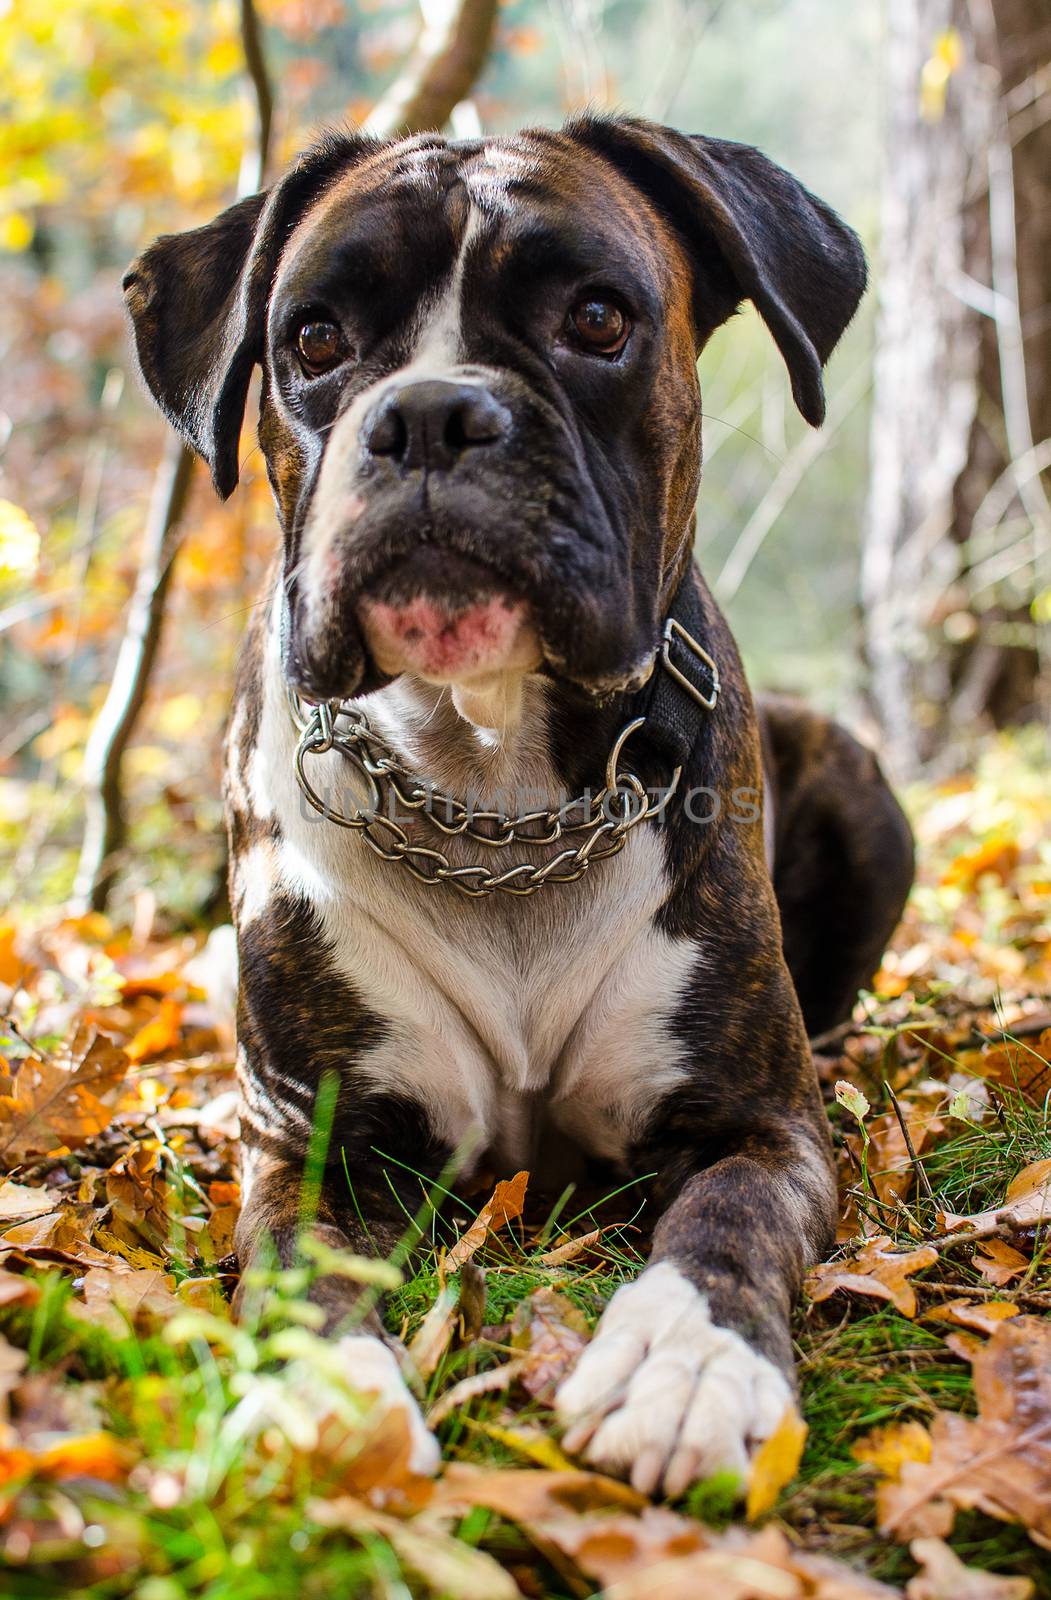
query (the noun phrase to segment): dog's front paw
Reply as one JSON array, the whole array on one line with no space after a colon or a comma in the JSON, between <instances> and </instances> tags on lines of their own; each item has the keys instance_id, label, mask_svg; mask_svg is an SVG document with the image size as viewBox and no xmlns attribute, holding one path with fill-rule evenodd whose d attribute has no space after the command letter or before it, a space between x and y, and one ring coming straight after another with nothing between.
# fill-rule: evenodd
<instances>
[{"instance_id":1,"label":"dog's front paw","mask_svg":"<svg viewBox=\"0 0 1051 1600\"><path fill-rule=\"evenodd\" d=\"M601 1318L594 1339L556 1395L556 1409L568 1430L562 1443L568 1452L584 1452L588 1461L606 1471L627 1477L641 1493L652 1494L662 1486L667 1497L677 1497L694 1481L727 1470L746 1483L753 1450L775 1430L792 1398L788 1382L777 1368L736 1333L712 1323L704 1296L668 1261L645 1269L638 1279L618 1290Z\"/></svg>"},{"instance_id":2,"label":"dog's front paw","mask_svg":"<svg viewBox=\"0 0 1051 1600\"><path fill-rule=\"evenodd\" d=\"M372 1335L345 1335L337 1343L344 1357L347 1381L353 1388L377 1396L377 1410L397 1410L405 1417L410 1438L409 1466L415 1474L432 1476L440 1466L441 1453L438 1441L428 1429L418 1404L406 1385L393 1351L380 1339Z\"/></svg>"}]
</instances>

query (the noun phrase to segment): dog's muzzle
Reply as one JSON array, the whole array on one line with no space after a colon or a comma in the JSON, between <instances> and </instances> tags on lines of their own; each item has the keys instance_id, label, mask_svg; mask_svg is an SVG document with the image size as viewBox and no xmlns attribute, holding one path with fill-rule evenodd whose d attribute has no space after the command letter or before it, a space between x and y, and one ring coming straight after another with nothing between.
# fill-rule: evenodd
<instances>
[{"instance_id":1,"label":"dog's muzzle","mask_svg":"<svg viewBox=\"0 0 1051 1600\"><path fill-rule=\"evenodd\" d=\"M449 795L409 771L391 745L373 729L364 711L352 702L308 703L290 691L289 704L299 736L294 759L295 776L306 801L319 815L338 826L358 832L381 859L401 863L421 884L447 883L471 899L500 892L526 898L548 884L579 881L596 862L620 853L635 827L661 816L675 795L697 731L698 709L714 713L721 688L717 663L680 620L698 607L689 568L667 619L650 683L644 688L645 712L624 724L610 749L602 787L554 808L510 816ZM444 835L467 837L491 854L517 843L538 847L561 847L540 863L520 860L493 870L482 862L456 866L442 850L414 842L399 817L423 815ZM362 803L346 811L319 795L306 770L307 759L336 750L349 762L363 795ZM620 763L628 739L642 731L661 748L680 754L666 786L651 795L637 775Z\"/></svg>"}]
</instances>

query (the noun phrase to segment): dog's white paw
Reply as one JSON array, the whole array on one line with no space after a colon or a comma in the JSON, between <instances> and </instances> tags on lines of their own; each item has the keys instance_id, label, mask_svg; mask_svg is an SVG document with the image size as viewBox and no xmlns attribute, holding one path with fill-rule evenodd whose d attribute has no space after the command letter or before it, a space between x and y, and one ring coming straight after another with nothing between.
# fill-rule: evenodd
<instances>
[{"instance_id":1,"label":"dog's white paw","mask_svg":"<svg viewBox=\"0 0 1051 1600\"><path fill-rule=\"evenodd\" d=\"M406 1385L393 1351L376 1336L363 1334L343 1336L337 1343L345 1359L347 1382L363 1393L376 1395L379 1411L398 1410L404 1415L409 1430L411 1445L409 1464L414 1473L429 1476L436 1472L440 1463L441 1453L438 1441L428 1429L418 1404Z\"/></svg>"},{"instance_id":2,"label":"dog's white paw","mask_svg":"<svg viewBox=\"0 0 1051 1600\"><path fill-rule=\"evenodd\" d=\"M568 1452L584 1452L588 1461L605 1471L628 1477L641 1493L652 1494L662 1485L666 1496L677 1497L691 1482L728 1470L746 1482L752 1453L776 1428L793 1396L783 1374L735 1332L712 1323L704 1296L669 1262L660 1262L617 1291L601 1319L593 1340L556 1394L556 1410L568 1430L562 1443Z\"/></svg>"}]
</instances>

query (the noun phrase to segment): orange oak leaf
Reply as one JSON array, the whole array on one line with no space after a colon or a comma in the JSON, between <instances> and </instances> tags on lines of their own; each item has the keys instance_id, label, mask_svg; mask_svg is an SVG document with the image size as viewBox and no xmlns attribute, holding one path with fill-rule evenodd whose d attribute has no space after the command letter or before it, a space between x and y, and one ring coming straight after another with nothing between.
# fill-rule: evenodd
<instances>
[{"instance_id":1,"label":"orange oak leaf","mask_svg":"<svg viewBox=\"0 0 1051 1600\"><path fill-rule=\"evenodd\" d=\"M877 1500L881 1532L903 1541L930 1536L943 1538L951 1531L958 1510L976 1508L998 1519L1022 1524L1036 1543L1051 1550L1051 1323L1033 1316L1019 1316L1003 1322L973 1356L974 1387L978 1405L977 1419L939 1411L931 1424L931 1459L904 1463L897 1481L882 1485Z\"/></svg>"},{"instance_id":2,"label":"orange oak leaf","mask_svg":"<svg viewBox=\"0 0 1051 1600\"><path fill-rule=\"evenodd\" d=\"M907 1600L1029 1600L1033 1593L1033 1581L1024 1577L1001 1577L989 1572L966 1566L940 1538L922 1538L911 1541L910 1552L923 1570L906 1585Z\"/></svg>"},{"instance_id":3,"label":"orange oak leaf","mask_svg":"<svg viewBox=\"0 0 1051 1600\"><path fill-rule=\"evenodd\" d=\"M40 1060L31 1057L23 1061L16 1076L0 1082L0 1163L9 1166L60 1147L78 1148L105 1130L114 1116L116 1098L129 1066L125 1052L103 1036L95 1034L79 1051L75 1042L69 1066L56 1059Z\"/></svg>"},{"instance_id":4,"label":"orange oak leaf","mask_svg":"<svg viewBox=\"0 0 1051 1600\"><path fill-rule=\"evenodd\" d=\"M1029 1164L1018 1173L1008 1186L1001 1204L982 1212L971 1214L958 1214L942 1212L938 1214L939 1225L951 1233L963 1229L990 1231L999 1225L1000 1218L1006 1214L1020 1227L1034 1227L1044 1223L1051 1223L1051 1158L1046 1158Z\"/></svg>"},{"instance_id":5,"label":"orange oak leaf","mask_svg":"<svg viewBox=\"0 0 1051 1600\"><path fill-rule=\"evenodd\" d=\"M938 1252L931 1246L924 1246L908 1252L897 1252L892 1249L889 1236L880 1236L867 1243L857 1256L819 1266L811 1271L805 1282L806 1293L813 1301L823 1301L838 1291L846 1291L888 1300L906 1317L914 1317L917 1307L915 1290L908 1280L910 1276L934 1264L938 1258Z\"/></svg>"},{"instance_id":6,"label":"orange oak leaf","mask_svg":"<svg viewBox=\"0 0 1051 1600\"><path fill-rule=\"evenodd\" d=\"M512 1179L498 1182L490 1199L478 1214L473 1223L447 1254L444 1265L447 1272L456 1271L477 1252L489 1235L521 1215L524 1205L529 1173L521 1170Z\"/></svg>"},{"instance_id":7,"label":"orange oak leaf","mask_svg":"<svg viewBox=\"0 0 1051 1600\"><path fill-rule=\"evenodd\" d=\"M1023 1253L1003 1240L991 1238L981 1241L976 1247L973 1263L977 1270L986 1281L996 1288L1005 1287L1025 1274L1030 1262Z\"/></svg>"},{"instance_id":8,"label":"orange oak leaf","mask_svg":"<svg viewBox=\"0 0 1051 1600\"><path fill-rule=\"evenodd\" d=\"M961 1296L927 1312L927 1320L947 1321L982 1334L991 1334L1001 1322L1019 1314L1019 1307L1011 1302L990 1300L975 1302Z\"/></svg>"},{"instance_id":9,"label":"orange oak leaf","mask_svg":"<svg viewBox=\"0 0 1051 1600\"><path fill-rule=\"evenodd\" d=\"M91 1205L66 1204L61 1210L42 1217L28 1220L6 1229L0 1237L0 1250L14 1253L27 1260L43 1260L80 1268L91 1266L112 1267L114 1258L91 1243L91 1238L98 1220L95 1210Z\"/></svg>"}]
</instances>

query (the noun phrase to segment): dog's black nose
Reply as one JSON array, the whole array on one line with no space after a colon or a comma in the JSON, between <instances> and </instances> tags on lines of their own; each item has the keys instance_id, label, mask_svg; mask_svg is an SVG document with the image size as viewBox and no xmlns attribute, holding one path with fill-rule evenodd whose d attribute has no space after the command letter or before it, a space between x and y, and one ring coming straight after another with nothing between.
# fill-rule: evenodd
<instances>
[{"instance_id":1,"label":"dog's black nose","mask_svg":"<svg viewBox=\"0 0 1051 1600\"><path fill-rule=\"evenodd\" d=\"M406 384L381 399L362 424L361 439L364 449L373 455L391 457L406 467L442 470L451 467L466 450L496 442L505 434L510 419L507 410L482 385L440 379L429 379Z\"/></svg>"}]
</instances>

